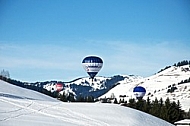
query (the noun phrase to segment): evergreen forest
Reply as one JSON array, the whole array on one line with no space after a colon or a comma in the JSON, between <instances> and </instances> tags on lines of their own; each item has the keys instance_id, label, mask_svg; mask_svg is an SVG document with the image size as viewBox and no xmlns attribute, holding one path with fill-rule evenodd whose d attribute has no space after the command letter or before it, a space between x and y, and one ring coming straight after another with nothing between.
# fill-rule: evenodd
<instances>
[{"instance_id":1,"label":"evergreen forest","mask_svg":"<svg viewBox=\"0 0 190 126\"><path fill-rule=\"evenodd\" d=\"M167 121L173 124L174 124L174 122L184 119L190 119L190 108L188 112L185 112L185 111L181 109L181 106L179 101L178 99L177 103L174 101L171 102L168 97L164 102L162 98L159 99L159 101L156 97L155 100L151 101L148 96L147 100L143 100L141 99L137 100L133 99L129 99L129 101L125 103L122 103L122 105L128 107L139 110L152 115Z\"/></svg>"}]
</instances>

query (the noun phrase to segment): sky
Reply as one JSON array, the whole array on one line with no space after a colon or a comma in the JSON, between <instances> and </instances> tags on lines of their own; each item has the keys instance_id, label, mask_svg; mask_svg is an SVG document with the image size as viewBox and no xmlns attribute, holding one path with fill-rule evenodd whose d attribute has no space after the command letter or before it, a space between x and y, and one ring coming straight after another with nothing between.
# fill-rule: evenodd
<instances>
[{"instance_id":1,"label":"sky","mask_svg":"<svg viewBox=\"0 0 190 126\"><path fill-rule=\"evenodd\" d=\"M87 56L100 56L103 60L104 64L97 76L104 76L109 77L115 75L139 75L145 77L152 75L165 67L183 60L190 60L190 1L188 0L137 0L79 0L39 0L0 0L0 71L5 70L9 71L10 77L17 80L30 82L54 80L70 81L80 77L88 76L82 66L82 60Z\"/></svg>"}]
</instances>

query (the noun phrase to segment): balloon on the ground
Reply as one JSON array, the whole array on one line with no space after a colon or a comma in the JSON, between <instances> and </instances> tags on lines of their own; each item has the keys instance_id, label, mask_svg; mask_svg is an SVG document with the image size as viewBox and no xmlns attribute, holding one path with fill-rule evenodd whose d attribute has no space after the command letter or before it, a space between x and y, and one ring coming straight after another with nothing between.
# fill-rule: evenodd
<instances>
[{"instance_id":1,"label":"balloon on the ground","mask_svg":"<svg viewBox=\"0 0 190 126\"><path fill-rule=\"evenodd\" d=\"M101 69L103 65L103 61L100 57L94 56L87 56L89 57L85 57L82 62L82 64L86 72L89 74L90 78L92 78L93 79L100 70Z\"/></svg>"}]
</instances>

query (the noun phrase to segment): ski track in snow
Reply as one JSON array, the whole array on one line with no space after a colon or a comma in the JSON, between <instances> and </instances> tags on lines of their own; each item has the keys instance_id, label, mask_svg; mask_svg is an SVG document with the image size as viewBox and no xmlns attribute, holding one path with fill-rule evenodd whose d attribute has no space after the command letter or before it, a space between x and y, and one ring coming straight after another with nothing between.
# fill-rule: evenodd
<instances>
[{"instance_id":1,"label":"ski track in snow","mask_svg":"<svg viewBox=\"0 0 190 126\"><path fill-rule=\"evenodd\" d=\"M3 121L7 121L15 118L19 118L19 117L37 113L43 115L58 119L63 121L66 122L72 123L77 125L86 126L108 126L110 125L106 123L86 116L80 113L75 112L69 109L61 107L62 102L47 102L47 104L42 104L38 103L41 101L27 99L25 98L22 100L6 97L1 97L0 101L6 103L10 104L14 106L19 107L17 109L8 111L0 112L0 114L7 113L11 113L8 117L0 118L0 122ZM52 113L47 113L50 112ZM23 101L24 99L24 103Z\"/></svg>"},{"instance_id":2,"label":"ski track in snow","mask_svg":"<svg viewBox=\"0 0 190 126\"><path fill-rule=\"evenodd\" d=\"M30 112L26 112L22 113L23 110L24 112L24 110L29 108L33 103L31 100L28 104L27 102L28 105L26 106L20 105L16 103L15 103L12 101L6 98L1 98L3 99L0 99L2 102L5 102L13 105L20 108L13 110L9 111L1 112L0 113L14 113L9 116L2 119L0 119L0 121L5 121L11 119L16 118L20 116L29 114L32 112L28 113Z\"/></svg>"}]
</instances>

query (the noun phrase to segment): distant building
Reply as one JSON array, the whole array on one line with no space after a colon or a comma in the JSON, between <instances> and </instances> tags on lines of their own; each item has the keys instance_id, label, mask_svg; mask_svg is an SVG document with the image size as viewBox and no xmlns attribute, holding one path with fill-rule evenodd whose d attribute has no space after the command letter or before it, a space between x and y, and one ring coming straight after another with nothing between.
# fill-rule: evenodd
<instances>
[{"instance_id":1,"label":"distant building","mask_svg":"<svg viewBox=\"0 0 190 126\"><path fill-rule=\"evenodd\" d=\"M181 120L174 123L176 126L190 126L190 119L183 119L185 120Z\"/></svg>"}]
</instances>

